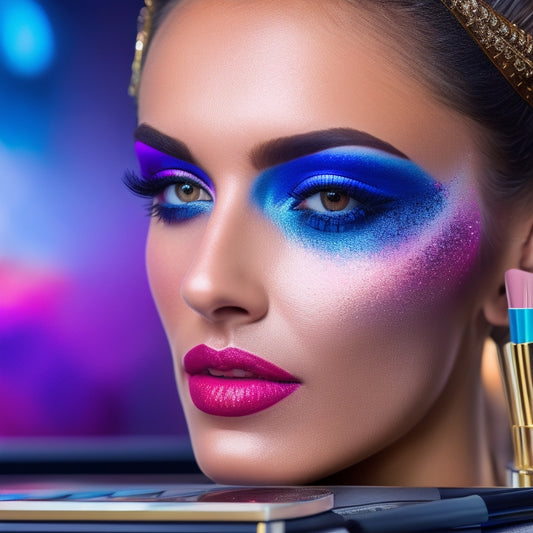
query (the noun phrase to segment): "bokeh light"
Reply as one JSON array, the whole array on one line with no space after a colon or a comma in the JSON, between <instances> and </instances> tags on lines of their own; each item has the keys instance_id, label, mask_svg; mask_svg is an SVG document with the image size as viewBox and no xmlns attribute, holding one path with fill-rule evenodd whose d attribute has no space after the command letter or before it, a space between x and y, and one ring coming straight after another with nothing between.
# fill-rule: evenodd
<instances>
[{"instance_id":1,"label":"bokeh light","mask_svg":"<svg viewBox=\"0 0 533 533\"><path fill-rule=\"evenodd\" d=\"M169 348L149 292L144 265L144 244L148 222L143 203L128 192L121 179L126 169L137 168L132 134L136 124L136 104L127 94L135 40L137 16L144 0L75 0L0 0L0 458L7 439L20 437L77 438L173 437L187 435L175 386Z\"/></svg>"},{"instance_id":2,"label":"bokeh light","mask_svg":"<svg viewBox=\"0 0 533 533\"><path fill-rule=\"evenodd\" d=\"M55 42L53 30L49 18L41 5L32 0L18 0L10 2L4 0L0 5L0 49L7 68L15 75L30 77L38 76L47 71L53 61L55 50Z\"/></svg>"}]
</instances>

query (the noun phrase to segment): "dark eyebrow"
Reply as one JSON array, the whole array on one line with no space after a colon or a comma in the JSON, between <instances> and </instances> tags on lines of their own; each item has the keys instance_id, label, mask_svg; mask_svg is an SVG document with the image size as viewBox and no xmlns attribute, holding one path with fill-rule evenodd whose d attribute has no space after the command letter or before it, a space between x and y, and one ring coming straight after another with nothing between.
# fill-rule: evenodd
<instances>
[{"instance_id":1,"label":"dark eyebrow","mask_svg":"<svg viewBox=\"0 0 533 533\"><path fill-rule=\"evenodd\" d=\"M198 164L186 144L159 131L145 123L141 123L134 131L134 139L144 143L159 151L197 166Z\"/></svg>"},{"instance_id":2,"label":"dark eyebrow","mask_svg":"<svg viewBox=\"0 0 533 533\"><path fill-rule=\"evenodd\" d=\"M404 159L409 159L406 155L390 144L368 133L349 128L333 128L325 130L320 130L269 140L253 148L250 153L250 159L255 168L262 170L294 159L330 148L342 146L362 146L383 151ZM185 143L163 133L143 122L136 129L134 133L134 139L142 142L162 152L195 165L200 166Z\"/></svg>"},{"instance_id":3,"label":"dark eyebrow","mask_svg":"<svg viewBox=\"0 0 533 533\"><path fill-rule=\"evenodd\" d=\"M260 170L286 162L296 158L315 153L330 148L342 146L362 146L383 151L404 159L409 159L406 155L390 144L370 134L350 128L332 128L334 129L321 130L275 139L264 143L254 148L250 154L250 158L255 167Z\"/></svg>"}]
</instances>

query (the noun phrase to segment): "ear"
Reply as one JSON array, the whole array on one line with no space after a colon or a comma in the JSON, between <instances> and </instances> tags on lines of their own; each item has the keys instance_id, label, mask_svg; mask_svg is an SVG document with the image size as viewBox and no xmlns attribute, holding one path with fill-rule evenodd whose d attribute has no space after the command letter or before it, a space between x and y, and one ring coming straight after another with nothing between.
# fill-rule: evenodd
<instances>
[{"instance_id":1,"label":"ear","mask_svg":"<svg viewBox=\"0 0 533 533\"><path fill-rule=\"evenodd\" d=\"M524 248L520 268L526 271L533 272L533 224L532 222L530 231L529 236L524 246Z\"/></svg>"},{"instance_id":2,"label":"ear","mask_svg":"<svg viewBox=\"0 0 533 533\"><path fill-rule=\"evenodd\" d=\"M494 327L508 327L508 305L505 287L505 283L503 282L488 295L485 301L483 308L484 314L487 321L490 324Z\"/></svg>"},{"instance_id":3,"label":"ear","mask_svg":"<svg viewBox=\"0 0 533 533\"><path fill-rule=\"evenodd\" d=\"M518 268L522 270L533 272L533 216L528 221L522 224L520 228L519 236L510 246L507 251L507 258L502 263L503 268L501 273L499 273L499 282L495 283L491 293L488 294L483 307L484 314L486 319L492 326L499 327L508 327L508 304L504 281L505 271L512 268Z\"/></svg>"}]
</instances>

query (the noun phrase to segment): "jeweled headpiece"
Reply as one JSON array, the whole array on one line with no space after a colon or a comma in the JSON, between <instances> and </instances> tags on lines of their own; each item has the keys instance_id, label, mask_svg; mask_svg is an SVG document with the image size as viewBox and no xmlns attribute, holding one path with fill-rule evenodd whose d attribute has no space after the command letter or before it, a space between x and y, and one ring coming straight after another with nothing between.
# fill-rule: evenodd
<instances>
[{"instance_id":1,"label":"jeweled headpiece","mask_svg":"<svg viewBox=\"0 0 533 533\"><path fill-rule=\"evenodd\" d=\"M527 33L495 10L485 0L441 0L444 4L470 34L519 95L533 107L533 36ZM128 91L131 96L137 95L140 78L143 56L150 37L155 0L145 0L145 5L141 10L138 20L138 31L135 46L135 53L132 65L132 73L130 85Z\"/></svg>"},{"instance_id":2,"label":"jeweled headpiece","mask_svg":"<svg viewBox=\"0 0 533 533\"><path fill-rule=\"evenodd\" d=\"M489 4L482 0L441 0L456 17L520 96L533 106L533 37L493 9Z\"/></svg>"}]
</instances>

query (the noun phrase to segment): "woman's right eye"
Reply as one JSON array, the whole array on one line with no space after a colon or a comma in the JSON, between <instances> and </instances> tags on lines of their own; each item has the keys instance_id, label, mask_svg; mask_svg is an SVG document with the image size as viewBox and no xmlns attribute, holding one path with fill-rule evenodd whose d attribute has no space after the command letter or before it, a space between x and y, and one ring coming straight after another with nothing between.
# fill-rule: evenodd
<instances>
[{"instance_id":1,"label":"woman's right eye","mask_svg":"<svg viewBox=\"0 0 533 533\"><path fill-rule=\"evenodd\" d=\"M202 186L194 181L186 179L176 180L167 186L160 192L154 195L151 210L151 214L161 221L167 224L171 224L181 222L192 219L200 215L207 214L211 211L213 204L213 197L211 193Z\"/></svg>"},{"instance_id":2,"label":"woman's right eye","mask_svg":"<svg viewBox=\"0 0 533 533\"><path fill-rule=\"evenodd\" d=\"M133 193L150 201L148 211L150 215L167 224L182 222L204 214L209 214L213 208L215 195L214 188L209 187L209 181L200 178L189 172L177 169L164 169L148 177L137 175L133 172L126 172L124 179L126 185Z\"/></svg>"},{"instance_id":3,"label":"woman's right eye","mask_svg":"<svg viewBox=\"0 0 533 533\"><path fill-rule=\"evenodd\" d=\"M169 206L176 206L199 201L212 201L211 194L199 185L198 184L186 181L182 181L168 186L161 192L156 199L156 203L163 204Z\"/></svg>"}]
</instances>

